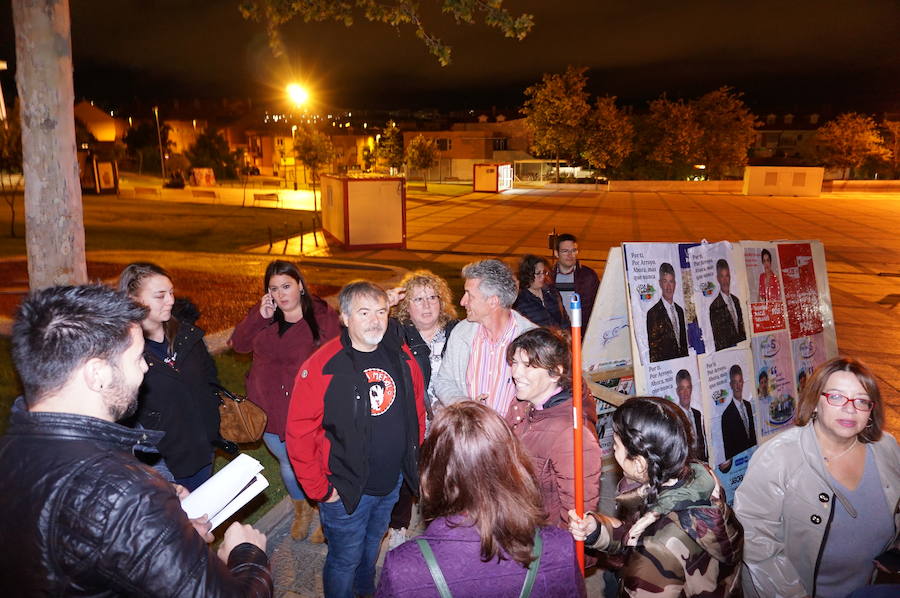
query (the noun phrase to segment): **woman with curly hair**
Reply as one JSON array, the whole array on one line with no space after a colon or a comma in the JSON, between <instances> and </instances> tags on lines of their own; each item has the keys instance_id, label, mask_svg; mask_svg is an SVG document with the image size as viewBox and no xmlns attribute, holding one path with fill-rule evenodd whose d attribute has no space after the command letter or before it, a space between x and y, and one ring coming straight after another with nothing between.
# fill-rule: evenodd
<instances>
[{"instance_id":1,"label":"woman with curly hair","mask_svg":"<svg viewBox=\"0 0 900 598\"><path fill-rule=\"evenodd\" d=\"M426 387L426 423L429 427L433 418L436 400L431 382L440 368L449 335L458 321L457 314L448 285L442 278L427 270L418 270L406 274L397 290L401 300L393 307L391 328L402 337L412 352L422 370ZM406 541L407 530L411 521L413 497L409 487L402 485L398 502L393 510L389 530L388 546L392 548Z\"/></svg>"},{"instance_id":2,"label":"woman with curly hair","mask_svg":"<svg viewBox=\"0 0 900 598\"><path fill-rule=\"evenodd\" d=\"M573 510L569 512L570 529L576 540L584 540L587 547L625 558L620 573L620 596L649 598L659 596L736 598L742 595L740 578L744 531L725 501L724 491L709 468L693 458L691 429L685 415L674 402L654 397L634 397L624 402L613 414L614 455L624 474L623 487L616 499L625 520L595 513L579 518Z\"/></svg>"},{"instance_id":3,"label":"woman with curly hair","mask_svg":"<svg viewBox=\"0 0 900 598\"><path fill-rule=\"evenodd\" d=\"M519 284L519 292L513 307L517 311L523 316L539 326L562 328L568 328L570 324L567 312L564 308L560 294L552 285L549 280L551 270L548 260L539 256L528 254L523 257L520 263L518 272Z\"/></svg>"},{"instance_id":4,"label":"woman with curly hair","mask_svg":"<svg viewBox=\"0 0 900 598\"><path fill-rule=\"evenodd\" d=\"M437 415L431 432L424 442L420 456L420 485L424 516L430 522L424 534L389 552L385 560L375 597L410 598L436 598L441 596L509 598L524 596L547 598L576 598L585 596L584 582L576 560L572 538L568 532L547 524L541 504L541 497L528 456L501 417L488 407L473 401L462 401L442 409Z\"/></svg>"}]
</instances>

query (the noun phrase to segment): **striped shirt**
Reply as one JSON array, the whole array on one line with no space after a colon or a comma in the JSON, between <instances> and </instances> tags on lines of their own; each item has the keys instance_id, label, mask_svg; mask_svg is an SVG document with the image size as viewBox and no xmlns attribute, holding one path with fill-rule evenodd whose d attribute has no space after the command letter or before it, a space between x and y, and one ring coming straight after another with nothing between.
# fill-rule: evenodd
<instances>
[{"instance_id":1,"label":"striped shirt","mask_svg":"<svg viewBox=\"0 0 900 598\"><path fill-rule=\"evenodd\" d=\"M474 336L466 373L466 385L469 397L476 399L481 395L488 395L484 403L503 417L516 395L516 389L511 376L511 369L506 359L507 346L517 337L515 320L510 314L508 326L502 335L496 341L492 341L485 326L480 325Z\"/></svg>"}]
</instances>

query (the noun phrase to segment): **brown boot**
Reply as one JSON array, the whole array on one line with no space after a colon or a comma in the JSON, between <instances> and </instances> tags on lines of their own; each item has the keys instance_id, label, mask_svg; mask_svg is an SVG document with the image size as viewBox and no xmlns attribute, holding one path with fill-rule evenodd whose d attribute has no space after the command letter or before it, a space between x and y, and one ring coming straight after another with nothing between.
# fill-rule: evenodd
<instances>
[{"instance_id":1,"label":"brown boot","mask_svg":"<svg viewBox=\"0 0 900 598\"><path fill-rule=\"evenodd\" d=\"M315 519L315 528L309 539L310 543L316 544L320 544L325 543L325 538L323 530L318 515L318 507L314 507L313 511L316 516Z\"/></svg>"},{"instance_id":2,"label":"brown boot","mask_svg":"<svg viewBox=\"0 0 900 598\"><path fill-rule=\"evenodd\" d=\"M300 500L294 500L294 510L295 514L291 529L291 537L295 540L303 540L308 536L310 523L315 509L304 499Z\"/></svg>"}]
</instances>

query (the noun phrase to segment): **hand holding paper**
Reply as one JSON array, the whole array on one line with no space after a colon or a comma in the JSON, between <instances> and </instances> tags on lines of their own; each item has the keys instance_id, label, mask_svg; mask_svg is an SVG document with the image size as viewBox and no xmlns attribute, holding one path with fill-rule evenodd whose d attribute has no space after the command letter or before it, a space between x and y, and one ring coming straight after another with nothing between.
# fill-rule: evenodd
<instances>
[{"instance_id":1,"label":"hand holding paper","mask_svg":"<svg viewBox=\"0 0 900 598\"><path fill-rule=\"evenodd\" d=\"M241 454L183 500L182 507L190 519L197 519L205 515L209 516L210 531L214 529L268 486L268 481L260 472L264 469L260 462L245 454Z\"/></svg>"}]
</instances>

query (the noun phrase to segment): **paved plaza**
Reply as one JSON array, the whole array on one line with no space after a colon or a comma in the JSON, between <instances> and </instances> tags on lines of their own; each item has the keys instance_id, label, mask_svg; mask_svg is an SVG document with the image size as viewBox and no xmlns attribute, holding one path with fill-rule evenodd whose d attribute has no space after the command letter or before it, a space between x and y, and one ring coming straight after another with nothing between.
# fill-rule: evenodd
<instances>
[{"instance_id":1,"label":"paved plaza","mask_svg":"<svg viewBox=\"0 0 900 598\"><path fill-rule=\"evenodd\" d=\"M304 245L306 255L333 256L348 260L389 262L411 268L419 266L438 270L455 269L482 256L499 256L510 261L527 252L548 255L547 236L555 227L557 231L577 234L583 260L602 273L609 248L624 242L667 242L740 240L819 239L825 244L839 351L866 361L876 371L887 402L888 430L900 434L900 295L900 194L829 193L819 198L753 197L725 194L608 192L545 190L516 190L502 194L474 193L452 198L409 196L407 202L407 250L348 251L323 245L317 250L308 237ZM291 598L321 596L321 569L326 547L290 540L290 513L284 504L266 516L279 596ZM600 580L595 576L588 579L589 595L599 596ZM299 239L291 239L286 253L299 253Z\"/></svg>"}]
</instances>

